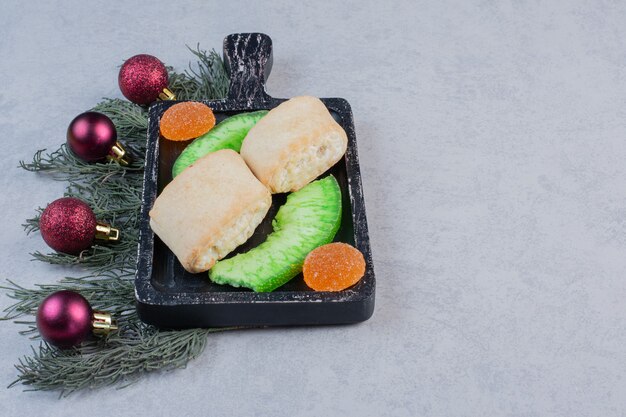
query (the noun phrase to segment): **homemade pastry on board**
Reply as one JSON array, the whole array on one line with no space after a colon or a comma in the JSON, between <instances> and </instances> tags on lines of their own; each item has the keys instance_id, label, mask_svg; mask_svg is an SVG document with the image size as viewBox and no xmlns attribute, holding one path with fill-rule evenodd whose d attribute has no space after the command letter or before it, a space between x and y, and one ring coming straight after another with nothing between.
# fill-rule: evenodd
<instances>
[{"instance_id":1,"label":"homemade pastry on board","mask_svg":"<svg viewBox=\"0 0 626 417\"><path fill-rule=\"evenodd\" d=\"M209 270L214 264L248 239L265 216L271 205L271 195L267 188L255 177L239 154L233 150L223 149L209 154L199 159L173 179L163 190L156 200L150 213L150 225L153 230L177 257L184 268L191 273L197 273Z\"/></svg>"},{"instance_id":2,"label":"homemade pastry on board","mask_svg":"<svg viewBox=\"0 0 626 417\"><path fill-rule=\"evenodd\" d=\"M317 98L309 96L299 96L286 101L270 111L250 129L241 146L241 155L257 178L270 189L273 194L299 190L322 174L340 160L347 148L347 135L340 125L335 121L323 103Z\"/></svg>"}]
</instances>

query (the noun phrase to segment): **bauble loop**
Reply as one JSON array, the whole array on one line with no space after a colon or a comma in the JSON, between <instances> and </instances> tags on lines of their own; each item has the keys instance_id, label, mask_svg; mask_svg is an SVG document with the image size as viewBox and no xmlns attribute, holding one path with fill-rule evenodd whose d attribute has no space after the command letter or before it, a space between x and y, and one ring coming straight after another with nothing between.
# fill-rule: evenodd
<instances>
[{"instance_id":1,"label":"bauble loop","mask_svg":"<svg viewBox=\"0 0 626 417\"><path fill-rule=\"evenodd\" d=\"M145 54L140 54L132 57L125 61L120 70L118 78L119 87L123 95L130 101L136 104L145 105L149 105L158 99L160 95L168 86L168 75L166 67L159 59L153 56Z\"/></svg>"}]
</instances>

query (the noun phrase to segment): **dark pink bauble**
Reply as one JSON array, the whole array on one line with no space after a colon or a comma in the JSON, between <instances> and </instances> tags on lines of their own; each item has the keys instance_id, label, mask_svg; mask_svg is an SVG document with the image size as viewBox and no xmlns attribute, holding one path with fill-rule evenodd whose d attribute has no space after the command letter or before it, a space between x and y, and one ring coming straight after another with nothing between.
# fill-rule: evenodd
<instances>
[{"instance_id":1,"label":"dark pink bauble","mask_svg":"<svg viewBox=\"0 0 626 417\"><path fill-rule=\"evenodd\" d=\"M165 65L157 58L153 56L145 54L140 54L132 57L125 61L120 70L118 78L119 87L124 96L130 101L136 104L147 105L156 101L163 89L168 88L168 74Z\"/></svg>"},{"instance_id":2,"label":"dark pink bauble","mask_svg":"<svg viewBox=\"0 0 626 417\"><path fill-rule=\"evenodd\" d=\"M72 152L77 156L82 159L89 162L98 161L106 157L117 140L117 133L114 125L110 118L101 113L89 111L81 114L74 118L68 127L67 136L67 143Z\"/></svg>"},{"instance_id":3,"label":"dark pink bauble","mask_svg":"<svg viewBox=\"0 0 626 417\"><path fill-rule=\"evenodd\" d=\"M96 230L96 218L91 208L84 202L78 198L68 197L64 197L54 201L47 206L40 217L39 224L41 234L44 240L49 246L57 251L72 254L77 254L91 246L95 238Z\"/></svg>"},{"instance_id":4,"label":"dark pink bauble","mask_svg":"<svg viewBox=\"0 0 626 417\"><path fill-rule=\"evenodd\" d=\"M92 330L92 321L93 311L88 301L81 295L72 291L65 290L56 292L45 298L38 308L36 319L38 329L43 339L49 343L58 347L66 348L78 345L88 337Z\"/></svg>"}]
</instances>

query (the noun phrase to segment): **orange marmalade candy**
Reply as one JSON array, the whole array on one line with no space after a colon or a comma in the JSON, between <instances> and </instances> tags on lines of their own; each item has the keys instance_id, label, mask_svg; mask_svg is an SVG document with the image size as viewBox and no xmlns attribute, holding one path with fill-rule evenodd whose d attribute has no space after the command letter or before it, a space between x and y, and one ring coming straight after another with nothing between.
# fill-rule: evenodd
<instances>
[{"instance_id":1,"label":"orange marmalade candy","mask_svg":"<svg viewBox=\"0 0 626 417\"><path fill-rule=\"evenodd\" d=\"M348 244L339 242L335 242L318 247L309 253L305 259L303 269L304 281L311 288L317 291L341 291L357 283L364 275L366 266L363 254L360 251Z\"/></svg>"},{"instance_id":2,"label":"orange marmalade candy","mask_svg":"<svg viewBox=\"0 0 626 417\"><path fill-rule=\"evenodd\" d=\"M213 112L209 107L202 103L196 102L181 102L172 106L163 113L160 122L160 129L162 136L169 140L178 141L182 141L195 138L204 134L214 127L216 121Z\"/></svg>"}]
</instances>

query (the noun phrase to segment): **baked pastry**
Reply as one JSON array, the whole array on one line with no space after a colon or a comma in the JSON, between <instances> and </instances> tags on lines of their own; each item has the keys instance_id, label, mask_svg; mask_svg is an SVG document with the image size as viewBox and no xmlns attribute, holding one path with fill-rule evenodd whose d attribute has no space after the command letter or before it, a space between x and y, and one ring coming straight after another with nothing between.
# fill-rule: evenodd
<instances>
[{"instance_id":1,"label":"baked pastry","mask_svg":"<svg viewBox=\"0 0 626 417\"><path fill-rule=\"evenodd\" d=\"M290 99L273 109L250 129L241 146L241 155L257 178L274 193L297 191L319 176L340 160L347 148L347 134L333 118L323 103L317 98L309 96L302 96Z\"/></svg>"},{"instance_id":2,"label":"baked pastry","mask_svg":"<svg viewBox=\"0 0 626 417\"><path fill-rule=\"evenodd\" d=\"M151 228L173 252L186 270L193 273L206 271L251 236L266 214L271 204L271 195L267 188L257 180L238 153L232 150L225 149L211 153L199 159L192 165L177 176L166 186L156 200L149 214Z\"/></svg>"}]
</instances>

